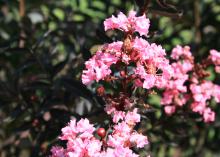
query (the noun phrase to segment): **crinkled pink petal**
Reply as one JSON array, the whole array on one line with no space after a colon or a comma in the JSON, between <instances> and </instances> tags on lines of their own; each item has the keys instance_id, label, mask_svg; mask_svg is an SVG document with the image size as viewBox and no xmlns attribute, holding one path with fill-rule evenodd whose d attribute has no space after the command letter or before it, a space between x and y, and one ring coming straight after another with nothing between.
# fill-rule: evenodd
<instances>
[{"instance_id":1,"label":"crinkled pink petal","mask_svg":"<svg viewBox=\"0 0 220 157\"><path fill-rule=\"evenodd\" d=\"M164 110L165 108L165 112L167 115L171 115L176 111L176 107L174 106L165 106Z\"/></svg>"}]
</instances>

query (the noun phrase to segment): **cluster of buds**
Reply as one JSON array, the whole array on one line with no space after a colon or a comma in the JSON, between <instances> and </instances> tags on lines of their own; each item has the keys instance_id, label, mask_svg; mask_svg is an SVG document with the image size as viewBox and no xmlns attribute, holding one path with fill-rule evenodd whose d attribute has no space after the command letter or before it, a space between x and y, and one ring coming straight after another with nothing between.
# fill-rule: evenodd
<instances>
[{"instance_id":1,"label":"cluster of buds","mask_svg":"<svg viewBox=\"0 0 220 157\"><path fill-rule=\"evenodd\" d=\"M67 141L67 148L57 147L53 147L51 151L52 153L51 157L135 157L140 156L132 150L146 147L148 143L147 137L134 129L136 124L141 121L141 117L138 111L136 100L134 93L136 89L141 88L147 93L154 91L154 88L161 89L163 93L161 104L165 106L165 112L170 115L176 112L177 108L190 103L192 111L203 115L205 122L209 122L214 120L215 116L214 112L207 106L207 101L214 97L217 102L220 102L220 86L216 85L209 81L204 80L208 73L204 70L212 63L216 66L215 68L218 72L220 65L220 53L214 50L211 51L211 55L208 60L205 66L195 63L192 55L188 46L183 47L178 46L173 49L171 56L171 60L167 59L165 50L161 46L154 43L150 43L141 36L146 36L149 30L150 22L145 15L137 17L135 11L131 11L128 16L120 12L117 17L113 16L104 21L105 31L117 29L125 33L123 40L105 44L98 50L94 56L85 63L85 69L82 74L82 81L85 85L89 85L94 81L98 82L101 80L114 86L118 86L120 92L112 94L107 92L103 86L99 86L96 91L98 95L102 97L106 103L105 110L112 120L112 124L107 128L99 128L96 130L92 124L86 119L82 119L78 122L72 120L66 127L62 129L62 135L59 139ZM188 86L184 85L188 82Z\"/></svg>"}]
</instances>

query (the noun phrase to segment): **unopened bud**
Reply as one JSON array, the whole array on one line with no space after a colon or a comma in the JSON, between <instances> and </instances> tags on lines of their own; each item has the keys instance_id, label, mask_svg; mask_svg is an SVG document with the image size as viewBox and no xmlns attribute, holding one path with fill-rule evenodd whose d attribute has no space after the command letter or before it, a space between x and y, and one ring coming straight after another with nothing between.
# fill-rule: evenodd
<instances>
[{"instance_id":1,"label":"unopened bud","mask_svg":"<svg viewBox=\"0 0 220 157\"><path fill-rule=\"evenodd\" d=\"M32 122L32 126L35 127L39 125L39 120L38 119L34 119Z\"/></svg>"},{"instance_id":2,"label":"unopened bud","mask_svg":"<svg viewBox=\"0 0 220 157\"><path fill-rule=\"evenodd\" d=\"M120 73L121 77L125 77L126 75L125 71L124 70L120 71Z\"/></svg>"},{"instance_id":3,"label":"unopened bud","mask_svg":"<svg viewBox=\"0 0 220 157\"><path fill-rule=\"evenodd\" d=\"M31 102L32 100L33 102L38 100L38 97L36 95L32 95L30 98Z\"/></svg>"},{"instance_id":4,"label":"unopened bud","mask_svg":"<svg viewBox=\"0 0 220 157\"><path fill-rule=\"evenodd\" d=\"M101 86L97 88L97 93L99 96L103 96L105 94L105 90L103 86Z\"/></svg>"},{"instance_id":5,"label":"unopened bud","mask_svg":"<svg viewBox=\"0 0 220 157\"><path fill-rule=\"evenodd\" d=\"M104 128L99 128L97 131L98 136L101 136L99 137L104 138L106 136L106 132Z\"/></svg>"}]
</instances>

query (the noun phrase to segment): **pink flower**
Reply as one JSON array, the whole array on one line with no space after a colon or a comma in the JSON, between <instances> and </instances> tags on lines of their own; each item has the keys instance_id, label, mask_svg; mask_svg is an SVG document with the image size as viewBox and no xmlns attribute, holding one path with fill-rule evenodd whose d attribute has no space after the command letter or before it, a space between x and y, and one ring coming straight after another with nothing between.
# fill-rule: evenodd
<instances>
[{"instance_id":1,"label":"pink flower","mask_svg":"<svg viewBox=\"0 0 220 157\"><path fill-rule=\"evenodd\" d=\"M88 156L95 157L101 152L102 142L101 142L98 140L95 139L93 140L88 141L87 146L86 144L86 149L88 153Z\"/></svg>"},{"instance_id":2,"label":"pink flower","mask_svg":"<svg viewBox=\"0 0 220 157\"><path fill-rule=\"evenodd\" d=\"M149 60L150 59L157 61L157 57L162 57L166 55L164 54L166 54L164 49L163 49L161 45L157 45L154 43L151 44L149 43L145 40L141 38L136 37L133 42L133 49L134 47L135 51L138 51L140 59L141 59L141 61Z\"/></svg>"},{"instance_id":3,"label":"pink flower","mask_svg":"<svg viewBox=\"0 0 220 157\"><path fill-rule=\"evenodd\" d=\"M104 53L100 51L98 51L90 60L85 63L86 67L87 70L83 70L82 78L82 82L85 84L89 84L93 81L96 80L98 83L98 81L103 79L107 76L111 74L110 66L118 61L118 59L115 55L107 53Z\"/></svg>"},{"instance_id":4,"label":"pink flower","mask_svg":"<svg viewBox=\"0 0 220 157\"><path fill-rule=\"evenodd\" d=\"M176 108L175 106L165 106L164 110L165 108L165 112L167 115L171 115L175 112Z\"/></svg>"},{"instance_id":5,"label":"pink flower","mask_svg":"<svg viewBox=\"0 0 220 157\"><path fill-rule=\"evenodd\" d=\"M214 84L213 83L209 81L205 81L205 82L199 85L192 84L190 85L190 89L193 94L193 97L195 101L200 102L205 102L209 99L210 99L213 93Z\"/></svg>"},{"instance_id":6,"label":"pink flower","mask_svg":"<svg viewBox=\"0 0 220 157\"><path fill-rule=\"evenodd\" d=\"M163 105L167 105L172 103L173 102L173 98L175 94L176 95L180 93L176 90L168 90L168 89L164 91L163 96L161 100L161 104Z\"/></svg>"},{"instance_id":7,"label":"pink flower","mask_svg":"<svg viewBox=\"0 0 220 157\"><path fill-rule=\"evenodd\" d=\"M203 113L206 108L206 103L202 102L204 103L197 102L195 102L191 104L191 108L193 112L197 112L201 114Z\"/></svg>"},{"instance_id":8,"label":"pink flower","mask_svg":"<svg viewBox=\"0 0 220 157\"><path fill-rule=\"evenodd\" d=\"M139 134L135 132L131 134L130 140L131 142L136 144L137 146L137 148L142 148L146 145L148 144L148 140L147 137L142 135L143 134Z\"/></svg>"},{"instance_id":9,"label":"pink flower","mask_svg":"<svg viewBox=\"0 0 220 157\"><path fill-rule=\"evenodd\" d=\"M61 135L60 139L63 140L75 139L78 132L77 128L76 127L76 120L75 119L71 120L69 124L67 124L69 125L63 128L62 129L62 137Z\"/></svg>"},{"instance_id":10,"label":"pink flower","mask_svg":"<svg viewBox=\"0 0 220 157\"><path fill-rule=\"evenodd\" d=\"M115 112L116 110L116 108L111 104L106 104L105 108L105 112L110 115L111 114Z\"/></svg>"},{"instance_id":11,"label":"pink flower","mask_svg":"<svg viewBox=\"0 0 220 157\"><path fill-rule=\"evenodd\" d=\"M118 120L123 120L125 116L125 112L121 111L115 111L113 117L113 121L114 123L118 123L120 121Z\"/></svg>"},{"instance_id":12,"label":"pink flower","mask_svg":"<svg viewBox=\"0 0 220 157\"><path fill-rule=\"evenodd\" d=\"M139 63L137 63L137 66L135 70L134 71L135 74L139 76L140 76L140 78L144 79L145 78L147 74L145 69L144 66Z\"/></svg>"},{"instance_id":13,"label":"pink flower","mask_svg":"<svg viewBox=\"0 0 220 157\"><path fill-rule=\"evenodd\" d=\"M210 50L210 57L215 66L215 69L216 73L220 73L220 52L217 51L213 49L214 50Z\"/></svg>"},{"instance_id":14,"label":"pink flower","mask_svg":"<svg viewBox=\"0 0 220 157\"><path fill-rule=\"evenodd\" d=\"M185 58L189 58L192 57L190 50L190 47L188 46L182 47L178 45L172 50L171 58L172 57L174 59L178 60L181 56Z\"/></svg>"},{"instance_id":15,"label":"pink flower","mask_svg":"<svg viewBox=\"0 0 220 157\"><path fill-rule=\"evenodd\" d=\"M99 141L99 140L92 138L93 139L88 139L82 140L81 138L77 138L77 139L68 142L67 147L68 156L78 157L91 156L92 156L92 157L100 154L101 150L102 142Z\"/></svg>"},{"instance_id":16,"label":"pink flower","mask_svg":"<svg viewBox=\"0 0 220 157\"><path fill-rule=\"evenodd\" d=\"M147 35L149 30L150 23L149 19L146 18L146 15L142 15L144 16L136 17L136 21L134 27L135 31L139 32L140 35Z\"/></svg>"},{"instance_id":17,"label":"pink flower","mask_svg":"<svg viewBox=\"0 0 220 157\"><path fill-rule=\"evenodd\" d=\"M131 125L133 125L139 122L140 122L140 114L137 113L137 108L135 108L132 112L128 112L125 117L125 122Z\"/></svg>"},{"instance_id":18,"label":"pink flower","mask_svg":"<svg viewBox=\"0 0 220 157\"><path fill-rule=\"evenodd\" d=\"M116 41L118 42L113 42L109 44L105 44L103 48L106 53L107 51L107 53L115 55L117 57L121 57L122 50L121 52L123 43L122 41Z\"/></svg>"},{"instance_id":19,"label":"pink flower","mask_svg":"<svg viewBox=\"0 0 220 157\"><path fill-rule=\"evenodd\" d=\"M142 87L143 86L143 82L139 79L135 79L137 80L134 80L134 86L138 87Z\"/></svg>"},{"instance_id":20,"label":"pink flower","mask_svg":"<svg viewBox=\"0 0 220 157\"><path fill-rule=\"evenodd\" d=\"M138 157L140 156L134 153L133 152L132 150L126 147L127 148L125 148L121 146L118 147L114 149L110 148L108 148L105 152L101 152L103 153L98 157Z\"/></svg>"},{"instance_id":21,"label":"pink flower","mask_svg":"<svg viewBox=\"0 0 220 157\"><path fill-rule=\"evenodd\" d=\"M149 89L153 87L155 84L156 79L154 75L150 74L148 74L143 78L145 79L143 84L143 88Z\"/></svg>"},{"instance_id":22,"label":"pink flower","mask_svg":"<svg viewBox=\"0 0 220 157\"><path fill-rule=\"evenodd\" d=\"M66 157L64 148L57 146L53 146L51 150L52 155L49 157Z\"/></svg>"},{"instance_id":23,"label":"pink flower","mask_svg":"<svg viewBox=\"0 0 220 157\"><path fill-rule=\"evenodd\" d=\"M216 73L220 73L220 66L216 66L215 69Z\"/></svg>"},{"instance_id":24,"label":"pink flower","mask_svg":"<svg viewBox=\"0 0 220 157\"><path fill-rule=\"evenodd\" d=\"M90 138L94 135L92 135L95 130L95 129L92 124L90 124L88 119L81 119L77 124L77 129L80 134L79 137L84 138Z\"/></svg>"},{"instance_id":25,"label":"pink flower","mask_svg":"<svg viewBox=\"0 0 220 157\"><path fill-rule=\"evenodd\" d=\"M204 111L203 116L204 120L206 123L211 122L213 122L215 119L215 112L211 111L211 109L210 108L206 108Z\"/></svg>"},{"instance_id":26,"label":"pink flower","mask_svg":"<svg viewBox=\"0 0 220 157\"><path fill-rule=\"evenodd\" d=\"M81 119L76 125L76 120L75 119L71 120L67 127L62 128L62 136L59 138L62 140L74 140L77 136L79 132L80 134L79 136L82 138L90 138L94 135L92 135L95 129L93 126L94 125L89 124L89 123L88 119Z\"/></svg>"},{"instance_id":27,"label":"pink flower","mask_svg":"<svg viewBox=\"0 0 220 157\"><path fill-rule=\"evenodd\" d=\"M125 122L124 121L114 126L114 130L115 130L114 134L122 134L120 135L124 134L122 135L129 133L131 130L130 126Z\"/></svg>"},{"instance_id":28,"label":"pink flower","mask_svg":"<svg viewBox=\"0 0 220 157\"><path fill-rule=\"evenodd\" d=\"M116 18L113 14L112 17L105 20L104 23L105 31L109 30L110 29L122 29L124 31L128 31L127 24L128 24L128 20L126 16L121 12L120 12Z\"/></svg>"},{"instance_id":29,"label":"pink flower","mask_svg":"<svg viewBox=\"0 0 220 157\"><path fill-rule=\"evenodd\" d=\"M117 134L113 135L109 135L108 138L108 143L107 141L108 146L115 148L120 147L118 146L123 146L126 140L127 141L129 137L129 134L125 135L127 134L123 135L125 134L122 135L124 136Z\"/></svg>"},{"instance_id":30,"label":"pink flower","mask_svg":"<svg viewBox=\"0 0 220 157\"><path fill-rule=\"evenodd\" d=\"M210 53L211 59L216 66L218 65L219 67L220 63L220 52L217 52L219 51L212 49L214 50L210 50Z\"/></svg>"},{"instance_id":31,"label":"pink flower","mask_svg":"<svg viewBox=\"0 0 220 157\"><path fill-rule=\"evenodd\" d=\"M215 84L213 91L213 96L216 102L219 103L220 101L220 86L216 85Z\"/></svg>"},{"instance_id":32,"label":"pink flower","mask_svg":"<svg viewBox=\"0 0 220 157\"><path fill-rule=\"evenodd\" d=\"M121 12L119 13L117 17L113 16L112 17L105 20L104 23L105 31L109 30L110 29L118 29L126 32L130 31L134 32L135 31L140 33L140 35L145 35L147 34L149 29L150 23L149 19L147 19L145 15L137 17L136 16L136 12L134 11L130 11L128 17L127 17Z\"/></svg>"},{"instance_id":33,"label":"pink flower","mask_svg":"<svg viewBox=\"0 0 220 157\"><path fill-rule=\"evenodd\" d=\"M138 157L138 155L134 153L133 152L132 150L126 147L120 146L114 149L114 151L113 155L114 153L113 157Z\"/></svg>"}]
</instances>

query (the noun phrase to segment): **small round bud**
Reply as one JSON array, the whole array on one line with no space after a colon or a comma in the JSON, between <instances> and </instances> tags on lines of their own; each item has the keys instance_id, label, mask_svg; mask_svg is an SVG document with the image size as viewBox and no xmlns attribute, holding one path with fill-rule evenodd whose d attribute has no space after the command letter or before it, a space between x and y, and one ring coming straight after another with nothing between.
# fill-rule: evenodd
<instances>
[{"instance_id":1,"label":"small round bud","mask_svg":"<svg viewBox=\"0 0 220 157\"><path fill-rule=\"evenodd\" d=\"M99 96L103 96L105 94L105 90L103 86L101 86L97 88L97 93Z\"/></svg>"},{"instance_id":2,"label":"small round bud","mask_svg":"<svg viewBox=\"0 0 220 157\"><path fill-rule=\"evenodd\" d=\"M38 119L34 119L32 122L32 126L35 127L39 125L39 120Z\"/></svg>"},{"instance_id":3,"label":"small round bud","mask_svg":"<svg viewBox=\"0 0 220 157\"><path fill-rule=\"evenodd\" d=\"M120 73L121 77L125 77L126 75L125 71L124 70L120 71Z\"/></svg>"},{"instance_id":4,"label":"small round bud","mask_svg":"<svg viewBox=\"0 0 220 157\"><path fill-rule=\"evenodd\" d=\"M33 102L38 100L38 97L36 95L32 95L30 98L31 102L32 100Z\"/></svg>"},{"instance_id":5,"label":"small round bud","mask_svg":"<svg viewBox=\"0 0 220 157\"><path fill-rule=\"evenodd\" d=\"M97 131L98 136L101 136L99 137L104 138L106 136L106 132L104 128L99 128Z\"/></svg>"}]
</instances>

